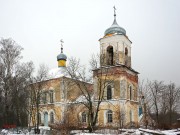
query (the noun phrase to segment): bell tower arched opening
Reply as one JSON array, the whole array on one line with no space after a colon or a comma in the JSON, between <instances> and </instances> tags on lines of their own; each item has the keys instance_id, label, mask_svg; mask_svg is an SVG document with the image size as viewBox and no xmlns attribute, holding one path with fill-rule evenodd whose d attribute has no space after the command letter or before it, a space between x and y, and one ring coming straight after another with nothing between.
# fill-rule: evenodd
<instances>
[{"instance_id":1,"label":"bell tower arched opening","mask_svg":"<svg viewBox=\"0 0 180 135\"><path fill-rule=\"evenodd\" d=\"M125 56L129 55L128 54L128 50L126 46L125 51Z\"/></svg>"},{"instance_id":2,"label":"bell tower arched opening","mask_svg":"<svg viewBox=\"0 0 180 135\"><path fill-rule=\"evenodd\" d=\"M108 46L107 51L106 59L107 61L107 65L113 65L113 56L114 58L113 51L113 47L112 46Z\"/></svg>"},{"instance_id":3,"label":"bell tower arched opening","mask_svg":"<svg viewBox=\"0 0 180 135\"><path fill-rule=\"evenodd\" d=\"M126 46L125 51L125 65L128 66L128 50Z\"/></svg>"}]
</instances>

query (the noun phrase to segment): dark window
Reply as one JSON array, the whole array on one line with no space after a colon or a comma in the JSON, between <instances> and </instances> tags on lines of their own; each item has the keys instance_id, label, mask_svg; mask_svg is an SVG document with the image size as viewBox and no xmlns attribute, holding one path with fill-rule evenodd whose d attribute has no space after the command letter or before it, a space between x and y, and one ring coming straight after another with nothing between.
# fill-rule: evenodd
<instances>
[{"instance_id":1,"label":"dark window","mask_svg":"<svg viewBox=\"0 0 180 135\"><path fill-rule=\"evenodd\" d=\"M50 123L54 123L54 113L52 111L50 114Z\"/></svg>"},{"instance_id":2,"label":"dark window","mask_svg":"<svg viewBox=\"0 0 180 135\"><path fill-rule=\"evenodd\" d=\"M107 121L108 123L112 123L113 122L112 111L110 109L107 113Z\"/></svg>"},{"instance_id":3,"label":"dark window","mask_svg":"<svg viewBox=\"0 0 180 135\"><path fill-rule=\"evenodd\" d=\"M130 100L132 100L132 86L129 87Z\"/></svg>"},{"instance_id":4,"label":"dark window","mask_svg":"<svg viewBox=\"0 0 180 135\"><path fill-rule=\"evenodd\" d=\"M112 90L110 85L108 85L107 88L107 100L113 99L112 98Z\"/></svg>"},{"instance_id":5,"label":"dark window","mask_svg":"<svg viewBox=\"0 0 180 135\"><path fill-rule=\"evenodd\" d=\"M85 124L86 120L86 113L84 111L82 114L82 122L84 122Z\"/></svg>"},{"instance_id":6,"label":"dark window","mask_svg":"<svg viewBox=\"0 0 180 135\"><path fill-rule=\"evenodd\" d=\"M107 65L113 65L113 47L111 46L110 45L107 49Z\"/></svg>"},{"instance_id":7,"label":"dark window","mask_svg":"<svg viewBox=\"0 0 180 135\"><path fill-rule=\"evenodd\" d=\"M128 55L128 50L129 49L125 48L125 55Z\"/></svg>"},{"instance_id":8,"label":"dark window","mask_svg":"<svg viewBox=\"0 0 180 135\"><path fill-rule=\"evenodd\" d=\"M43 102L44 104L47 103L47 95L46 91L43 95Z\"/></svg>"},{"instance_id":9,"label":"dark window","mask_svg":"<svg viewBox=\"0 0 180 135\"><path fill-rule=\"evenodd\" d=\"M127 67L128 63L128 50L129 49L125 48L125 64Z\"/></svg>"},{"instance_id":10,"label":"dark window","mask_svg":"<svg viewBox=\"0 0 180 135\"><path fill-rule=\"evenodd\" d=\"M50 95L50 103L53 103L53 92L51 90Z\"/></svg>"}]
</instances>

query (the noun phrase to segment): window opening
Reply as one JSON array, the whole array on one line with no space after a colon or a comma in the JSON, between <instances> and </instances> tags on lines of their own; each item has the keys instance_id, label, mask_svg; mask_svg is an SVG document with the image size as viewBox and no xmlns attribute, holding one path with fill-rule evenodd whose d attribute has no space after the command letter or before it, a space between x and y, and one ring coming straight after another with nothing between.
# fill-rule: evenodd
<instances>
[{"instance_id":1,"label":"window opening","mask_svg":"<svg viewBox=\"0 0 180 135\"><path fill-rule=\"evenodd\" d=\"M53 123L54 123L54 113L52 111L50 114L50 122Z\"/></svg>"},{"instance_id":2,"label":"window opening","mask_svg":"<svg viewBox=\"0 0 180 135\"><path fill-rule=\"evenodd\" d=\"M113 47L111 46L110 45L107 49L107 65L113 65Z\"/></svg>"},{"instance_id":3,"label":"window opening","mask_svg":"<svg viewBox=\"0 0 180 135\"><path fill-rule=\"evenodd\" d=\"M126 46L125 50L125 54L127 57L128 53L128 50Z\"/></svg>"},{"instance_id":4,"label":"window opening","mask_svg":"<svg viewBox=\"0 0 180 135\"><path fill-rule=\"evenodd\" d=\"M50 92L50 103L53 103L53 92Z\"/></svg>"},{"instance_id":5,"label":"window opening","mask_svg":"<svg viewBox=\"0 0 180 135\"><path fill-rule=\"evenodd\" d=\"M107 121L108 123L112 123L113 121L112 115L112 111L110 109L107 113Z\"/></svg>"},{"instance_id":6,"label":"window opening","mask_svg":"<svg viewBox=\"0 0 180 135\"><path fill-rule=\"evenodd\" d=\"M84 111L82 114L82 122L84 122L85 124L86 120L86 113Z\"/></svg>"},{"instance_id":7,"label":"window opening","mask_svg":"<svg viewBox=\"0 0 180 135\"><path fill-rule=\"evenodd\" d=\"M132 100L132 86L129 87L130 100Z\"/></svg>"},{"instance_id":8,"label":"window opening","mask_svg":"<svg viewBox=\"0 0 180 135\"><path fill-rule=\"evenodd\" d=\"M112 98L112 89L110 85L108 85L107 88L107 100L113 99Z\"/></svg>"},{"instance_id":9,"label":"window opening","mask_svg":"<svg viewBox=\"0 0 180 135\"><path fill-rule=\"evenodd\" d=\"M47 100L47 93L45 91L42 95L43 103L46 104Z\"/></svg>"}]
</instances>

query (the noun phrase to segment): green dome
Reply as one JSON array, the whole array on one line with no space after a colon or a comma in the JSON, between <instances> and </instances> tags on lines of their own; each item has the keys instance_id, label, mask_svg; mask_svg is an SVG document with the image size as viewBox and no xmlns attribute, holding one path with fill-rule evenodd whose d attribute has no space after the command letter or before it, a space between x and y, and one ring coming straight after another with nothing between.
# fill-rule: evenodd
<instances>
[{"instance_id":1,"label":"green dome","mask_svg":"<svg viewBox=\"0 0 180 135\"><path fill-rule=\"evenodd\" d=\"M57 60L66 60L67 58L67 56L65 54L61 53L57 56Z\"/></svg>"},{"instance_id":2,"label":"green dome","mask_svg":"<svg viewBox=\"0 0 180 135\"><path fill-rule=\"evenodd\" d=\"M121 27L117 24L116 19L114 19L114 21L112 25L110 25L112 26L107 29L106 30L104 34L105 36L109 34L119 34L126 35L126 33L125 29Z\"/></svg>"}]
</instances>

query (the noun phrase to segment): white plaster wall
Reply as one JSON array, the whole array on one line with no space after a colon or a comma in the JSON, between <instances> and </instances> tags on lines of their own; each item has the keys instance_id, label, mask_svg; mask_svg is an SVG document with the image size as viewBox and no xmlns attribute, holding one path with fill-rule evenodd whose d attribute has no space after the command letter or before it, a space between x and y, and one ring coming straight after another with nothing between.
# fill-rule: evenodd
<instances>
[{"instance_id":1,"label":"white plaster wall","mask_svg":"<svg viewBox=\"0 0 180 135\"><path fill-rule=\"evenodd\" d=\"M128 56L131 56L131 42L123 35L115 35L113 36L101 38L99 41L100 41L100 49L101 47L100 52L101 54L105 52L106 52L106 48L110 45L113 46L114 50L114 51L118 51L117 50L122 52L126 52L125 51L126 46L128 49Z\"/></svg>"}]
</instances>

